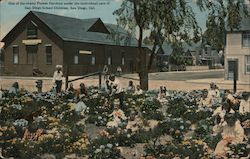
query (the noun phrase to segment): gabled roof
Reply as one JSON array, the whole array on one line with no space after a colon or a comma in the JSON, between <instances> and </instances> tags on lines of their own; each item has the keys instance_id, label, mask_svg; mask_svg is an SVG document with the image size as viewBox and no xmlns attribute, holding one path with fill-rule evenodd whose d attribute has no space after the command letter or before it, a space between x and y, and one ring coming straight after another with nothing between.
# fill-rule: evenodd
<instances>
[{"instance_id":1,"label":"gabled roof","mask_svg":"<svg viewBox=\"0 0 250 159\"><path fill-rule=\"evenodd\" d=\"M100 18L84 19L80 19L69 17L62 16L48 13L34 11L30 11L26 16L29 14L34 15L38 18L51 30L64 41L73 41L80 42L93 43L102 44L113 45L117 45L117 41L111 38L110 37L110 31L107 26L109 25L103 23ZM127 43L121 41L119 46L136 46L137 44L137 40L133 37L133 42L128 45L123 45ZM126 32L125 30L121 28L119 28L125 31L122 32ZM9 33L5 36L7 37Z\"/></svg>"},{"instance_id":2,"label":"gabled roof","mask_svg":"<svg viewBox=\"0 0 250 159\"><path fill-rule=\"evenodd\" d=\"M116 45L117 44L115 40L111 38L110 37L109 35L111 31L110 31L107 26L109 25L103 23L100 18L84 19L79 19L75 18L56 15L47 13L32 11L38 18L42 21L51 29L65 41L72 41L83 42L98 43L103 44ZM119 45L123 45L122 41ZM127 32L123 29L122 28L123 32Z\"/></svg>"},{"instance_id":3,"label":"gabled roof","mask_svg":"<svg viewBox=\"0 0 250 159\"><path fill-rule=\"evenodd\" d=\"M170 43L166 43L165 41L161 47L160 49L157 45L157 53L167 55L171 55L173 51L173 48L171 44ZM186 53L187 52L191 54L192 54L193 51L196 51L196 49L201 47L201 43L199 42L197 43L191 42L191 44L185 43L181 44L183 45L183 51Z\"/></svg>"}]
</instances>

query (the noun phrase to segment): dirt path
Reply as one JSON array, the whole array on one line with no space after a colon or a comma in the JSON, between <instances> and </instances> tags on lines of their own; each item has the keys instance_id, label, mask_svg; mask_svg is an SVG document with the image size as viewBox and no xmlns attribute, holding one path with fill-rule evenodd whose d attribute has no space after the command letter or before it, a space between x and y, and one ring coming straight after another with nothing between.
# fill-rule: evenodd
<instances>
[{"instance_id":1,"label":"dirt path","mask_svg":"<svg viewBox=\"0 0 250 159\"><path fill-rule=\"evenodd\" d=\"M193 82L181 81L158 80L149 80L149 89L159 89L160 86L165 86L170 90L191 90L204 89L208 89L210 81L211 82L217 82L212 79L208 79L207 82L197 83ZM18 81L21 88L24 88L30 91L36 91L35 83L36 79L28 78L4 78L0 79L0 87L4 89L8 89L15 81ZM79 86L81 82L85 83L86 86L98 86L98 78L94 77L90 77L92 78L88 78L81 80L73 82L74 86L74 88L79 88ZM52 87L52 79L50 78L43 78L43 91L49 91ZM233 89L233 85L226 83L220 83L218 85L220 89L227 89L231 90ZM130 79L119 78L121 84L123 88L126 88ZM250 85L246 86L247 85L238 85L238 90L241 91L245 90L246 91L250 91ZM133 81L135 85L139 84L139 80L131 80ZM62 88L65 88L64 83Z\"/></svg>"}]
</instances>

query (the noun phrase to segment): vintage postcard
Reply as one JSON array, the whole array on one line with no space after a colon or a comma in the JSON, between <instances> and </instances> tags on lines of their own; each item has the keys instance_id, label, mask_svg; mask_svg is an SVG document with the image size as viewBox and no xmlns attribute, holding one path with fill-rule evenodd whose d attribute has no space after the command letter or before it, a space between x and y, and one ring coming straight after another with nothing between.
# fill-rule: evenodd
<instances>
[{"instance_id":1,"label":"vintage postcard","mask_svg":"<svg viewBox=\"0 0 250 159\"><path fill-rule=\"evenodd\" d=\"M7 159L82 159L86 158L95 159L182 159L231 158L240 159L249 158L250 120L250 0L245 0L0 0L0 158Z\"/></svg>"}]
</instances>

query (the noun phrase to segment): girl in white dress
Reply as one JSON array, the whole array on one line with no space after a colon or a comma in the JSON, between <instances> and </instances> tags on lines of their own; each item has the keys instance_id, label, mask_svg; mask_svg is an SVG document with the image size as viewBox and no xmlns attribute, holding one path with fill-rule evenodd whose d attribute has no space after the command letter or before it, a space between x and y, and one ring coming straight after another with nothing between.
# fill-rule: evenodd
<instances>
[{"instance_id":1,"label":"girl in white dress","mask_svg":"<svg viewBox=\"0 0 250 159\"><path fill-rule=\"evenodd\" d=\"M217 145L214 152L214 155L220 157L226 157L226 154L228 150L229 152L228 144L238 144L242 142L244 138L244 130L241 125L239 121L239 120L236 119L235 114L234 114L228 113L230 114L226 114L225 119L225 123L222 129L222 134L221 132L222 138L222 139Z\"/></svg>"}]
</instances>

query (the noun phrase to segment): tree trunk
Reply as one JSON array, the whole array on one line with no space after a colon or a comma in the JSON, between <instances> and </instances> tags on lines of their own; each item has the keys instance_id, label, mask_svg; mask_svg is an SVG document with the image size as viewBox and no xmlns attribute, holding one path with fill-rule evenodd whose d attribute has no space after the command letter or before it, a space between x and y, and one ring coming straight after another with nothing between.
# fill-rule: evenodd
<instances>
[{"instance_id":1,"label":"tree trunk","mask_svg":"<svg viewBox=\"0 0 250 159\"><path fill-rule=\"evenodd\" d=\"M148 90L148 72L147 68L146 53L145 53L143 48L142 47L142 43L143 31L142 27L139 27L139 38L138 43L139 53L139 57L140 61L139 64L139 72L138 70L140 81L140 85L143 90Z\"/></svg>"},{"instance_id":2,"label":"tree trunk","mask_svg":"<svg viewBox=\"0 0 250 159\"><path fill-rule=\"evenodd\" d=\"M145 91L148 90L148 71L141 71L143 72L139 72L140 84L140 85L143 91L144 89Z\"/></svg>"},{"instance_id":3,"label":"tree trunk","mask_svg":"<svg viewBox=\"0 0 250 159\"><path fill-rule=\"evenodd\" d=\"M152 52L150 56L150 59L148 65L148 69L147 67L148 71L150 70L153 63L154 57L155 57L156 43L154 43L152 50Z\"/></svg>"},{"instance_id":4,"label":"tree trunk","mask_svg":"<svg viewBox=\"0 0 250 159\"><path fill-rule=\"evenodd\" d=\"M146 90L148 90L148 72L147 67L146 54L142 48L143 29L143 27L144 23L140 20L142 20L140 14L138 14L138 11L136 6L139 5L139 1L135 0L133 2L134 8L133 6L134 12L134 16L139 28L139 36L138 45L139 57L138 66L137 70L139 75L140 81L140 83L141 89Z\"/></svg>"}]
</instances>

